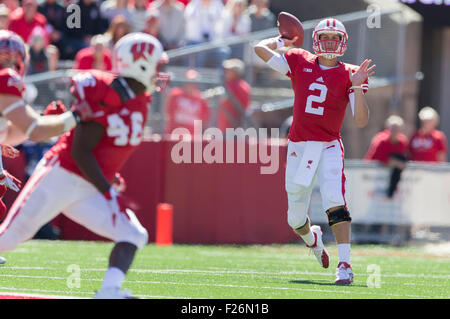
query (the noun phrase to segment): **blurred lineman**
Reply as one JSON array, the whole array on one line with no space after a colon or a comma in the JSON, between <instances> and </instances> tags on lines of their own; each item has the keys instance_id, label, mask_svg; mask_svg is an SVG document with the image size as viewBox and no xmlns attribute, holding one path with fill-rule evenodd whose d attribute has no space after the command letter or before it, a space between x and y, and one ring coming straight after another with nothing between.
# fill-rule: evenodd
<instances>
[{"instance_id":1,"label":"blurred lineman","mask_svg":"<svg viewBox=\"0 0 450 319\"><path fill-rule=\"evenodd\" d=\"M410 160L414 161L437 162L445 162L447 159L447 149L448 149L446 136L443 132L436 129L436 128L439 123L439 115L434 109L428 106L421 109L419 113L419 118L421 122L421 125L417 132L414 133L410 141Z\"/></svg>"},{"instance_id":2,"label":"blurred lineman","mask_svg":"<svg viewBox=\"0 0 450 319\"><path fill-rule=\"evenodd\" d=\"M408 147L408 138L401 132L404 122L402 118L396 115L391 115L386 121L385 125L386 129L376 134L372 140L368 151L365 157L368 160L376 160L387 166L392 168L391 173L389 186L387 192L387 197L392 198L396 190L401 177L402 172L406 166Z\"/></svg>"},{"instance_id":3,"label":"blurred lineman","mask_svg":"<svg viewBox=\"0 0 450 319\"><path fill-rule=\"evenodd\" d=\"M2 155L9 156L5 151L14 149L5 144L15 145L19 144L29 138L34 141L43 141L55 136L58 136L72 129L85 118L90 116L89 110L82 105L76 105L73 110L56 116L42 116L34 111L32 107L26 104L22 97L25 88L23 78L26 66L27 54L24 43L20 36L11 31L4 30L0 30L0 143L6 145L2 145ZM0 157L0 198L2 197L8 188L14 191L19 191L18 182L15 178L7 173L3 168L2 162ZM0 223L3 218L6 210L4 203L0 200ZM0 239L3 234L6 222L0 228ZM5 262L2 258L0 262Z\"/></svg>"},{"instance_id":4,"label":"blurred lineman","mask_svg":"<svg viewBox=\"0 0 450 319\"><path fill-rule=\"evenodd\" d=\"M350 215L346 205L345 196L344 150L340 135L340 131L347 106L350 101L354 122L359 128L367 125L369 113L364 94L368 88L368 77L373 74L375 65L369 67L371 60L364 60L360 67L337 61L337 57L342 56L346 50L348 38L344 25L336 19L330 18L319 22L313 30L313 46L314 54L300 48L292 48L282 55L274 50L284 46L291 47L297 38L290 40L278 37L264 40L255 46L255 53L271 67L291 78L295 97L293 111L293 122L289 132L289 138L285 186L288 197L288 223L314 253L320 265L327 269L329 265L329 256L322 242L322 234L320 226L310 226L310 221L307 215L313 186L314 179L318 178L322 197L322 203L338 245L339 261L336 272L335 284L352 284L353 274L350 264Z\"/></svg>"},{"instance_id":5,"label":"blurred lineman","mask_svg":"<svg viewBox=\"0 0 450 319\"><path fill-rule=\"evenodd\" d=\"M158 40L152 36L141 33L131 33L119 40L114 49L114 70L118 75L96 70L86 71L73 75L71 91L78 102L88 104L93 113L91 118L66 134L47 152L11 208L0 230L0 252L14 249L21 243L31 238L39 228L62 212L68 217L92 231L115 242L101 289L96 293L96 298L118 299L131 298L131 293L120 289L137 249L144 247L148 239L147 233L122 197L118 195L113 185L116 174L141 142L148 112L150 93L155 90L159 74L157 70L164 55L162 47ZM62 113L66 107L62 105L58 104L53 106Z\"/></svg>"}]
</instances>

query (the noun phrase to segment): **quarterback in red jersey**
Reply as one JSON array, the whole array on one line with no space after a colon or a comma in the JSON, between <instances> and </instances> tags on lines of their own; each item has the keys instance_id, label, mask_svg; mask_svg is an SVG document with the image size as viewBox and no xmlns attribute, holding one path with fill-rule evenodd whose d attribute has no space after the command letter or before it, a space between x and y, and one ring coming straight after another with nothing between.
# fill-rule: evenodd
<instances>
[{"instance_id":1,"label":"quarterback in red jersey","mask_svg":"<svg viewBox=\"0 0 450 319\"><path fill-rule=\"evenodd\" d=\"M148 234L113 186L115 175L122 167L131 154L141 142L147 117L150 93L156 89L156 82L160 74L156 71L165 54L159 41L152 36L141 33L131 33L120 39L116 44L114 50L114 74L98 71L84 71L73 76L71 90L77 102L87 104L92 112L92 117L64 135L44 157L14 203L0 229L0 252L14 249L21 243L32 237L38 229L56 216L61 212L68 217L92 231L115 242L101 289L96 293L95 298L117 299L132 298L130 292L120 289L126 274L134 258L136 250L146 245L148 238Z\"/></svg>"},{"instance_id":2,"label":"quarterback in red jersey","mask_svg":"<svg viewBox=\"0 0 450 319\"><path fill-rule=\"evenodd\" d=\"M312 36L314 54L300 48L292 48L282 55L275 50L284 46L291 47L298 37L290 40L279 37L263 40L255 46L255 53L271 67L289 77L291 81L295 96L293 110L293 122L290 128L285 183L285 187L288 197L288 223L314 253L320 265L326 269L329 265L329 255L322 242L322 234L320 226L311 226L307 215L314 181L318 177L322 199L322 203L338 245L339 261L336 273L335 284L352 284L353 274L350 264L350 215L346 205L345 196L344 151L340 135L340 131L347 105L350 103L354 121L358 127L364 127L368 121L368 109L364 95L368 88L368 77L373 74L375 65L370 66L372 60L365 60L359 67L338 61L337 58L346 52L348 37L344 24L335 19L329 18L321 21L315 26Z\"/></svg>"}]
</instances>

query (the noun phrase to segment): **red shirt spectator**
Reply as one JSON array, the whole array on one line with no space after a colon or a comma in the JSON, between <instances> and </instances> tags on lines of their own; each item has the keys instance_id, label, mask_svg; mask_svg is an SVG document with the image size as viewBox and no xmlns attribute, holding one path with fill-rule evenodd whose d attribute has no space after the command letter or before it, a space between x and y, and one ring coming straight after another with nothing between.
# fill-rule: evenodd
<instances>
[{"instance_id":1,"label":"red shirt spectator","mask_svg":"<svg viewBox=\"0 0 450 319\"><path fill-rule=\"evenodd\" d=\"M410 152L410 159L413 161L419 161L434 162L443 161L438 156L439 153L447 153L447 142L445 134L441 131L435 129L431 133L425 134L420 130L413 134L411 138L409 150Z\"/></svg>"},{"instance_id":2,"label":"red shirt spectator","mask_svg":"<svg viewBox=\"0 0 450 319\"><path fill-rule=\"evenodd\" d=\"M171 133L176 128L187 128L193 136L194 132L194 120L202 120L202 127L205 128L208 126L210 117L210 110L207 101L202 96L195 83L189 82L184 85L184 88L174 88L169 92L166 107L166 113L168 117L168 121L166 127L166 132ZM186 77L190 80L197 78L197 71L191 70L187 72Z\"/></svg>"},{"instance_id":3,"label":"red shirt spectator","mask_svg":"<svg viewBox=\"0 0 450 319\"><path fill-rule=\"evenodd\" d=\"M445 134L442 132L435 129L439 123L439 114L431 107L428 106L421 109L418 115L421 122L421 125L419 129L412 137L410 143L410 159L414 161L439 162L446 161L447 151L447 142Z\"/></svg>"},{"instance_id":4,"label":"red shirt spectator","mask_svg":"<svg viewBox=\"0 0 450 319\"><path fill-rule=\"evenodd\" d=\"M105 49L103 55L103 60L101 61L95 59L95 48L91 47L82 49L78 52L75 58L74 69L81 69L85 70L90 69L96 69L101 70L108 71L112 70L112 63L110 54L109 50Z\"/></svg>"},{"instance_id":5,"label":"red shirt spectator","mask_svg":"<svg viewBox=\"0 0 450 319\"><path fill-rule=\"evenodd\" d=\"M39 26L45 30L47 23L45 16L37 12L37 7L36 0L24 0L22 6L23 7L18 8L10 13L10 21L9 30L13 31L22 37L23 41L27 43L32 32L35 27ZM48 36L46 33L46 43L48 43Z\"/></svg>"},{"instance_id":6,"label":"red shirt spectator","mask_svg":"<svg viewBox=\"0 0 450 319\"><path fill-rule=\"evenodd\" d=\"M368 151L364 159L371 160L377 160L385 164L388 164L391 154L399 154L406 155L408 148L408 140L406 136L401 133L397 133L395 138L393 138L390 129L385 129L374 136L372 140Z\"/></svg>"},{"instance_id":7,"label":"red shirt spectator","mask_svg":"<svg viewBox=\"0 0 450 319\"><path fill-rule=\"evenodd\" d=\"M225 71L225 78L226 82L225 85L229 92L229 93L233 95L240 105L236 105L229 96L221 101L217 116L217 127L225 133L226 128L234 128L242 126L242 120L245 115L241 113L246 111L250 105L251 97L251 87L246 81L241 78L244 70L243 62L237 59L225 60L223 64Z\"/></svg>"}]
</instances>

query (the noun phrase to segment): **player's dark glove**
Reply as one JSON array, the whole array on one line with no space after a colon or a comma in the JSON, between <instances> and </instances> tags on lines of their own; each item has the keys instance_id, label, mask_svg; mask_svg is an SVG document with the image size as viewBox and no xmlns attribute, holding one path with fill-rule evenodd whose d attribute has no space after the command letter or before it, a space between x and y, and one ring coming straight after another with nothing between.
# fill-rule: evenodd
<instances>
[{"instance_id":1,"label":"player's dark glove","mask_svg":"<svg viewBox=\"0 0 450 319\"><path fill-rule=\"evenodd\" d=\"M73 104L71 109L73 116L74 116L77 123L83 122L87 122L93 118L93 114L92 109L88 102L86 101L77 101L77 102Z\"/></svg>"}]
</instances>

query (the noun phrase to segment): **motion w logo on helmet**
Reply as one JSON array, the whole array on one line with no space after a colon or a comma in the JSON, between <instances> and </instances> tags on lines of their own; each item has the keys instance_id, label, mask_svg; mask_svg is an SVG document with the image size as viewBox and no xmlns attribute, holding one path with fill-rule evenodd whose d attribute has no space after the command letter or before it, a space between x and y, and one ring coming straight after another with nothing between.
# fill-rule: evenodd
<instances>
[{"instance_id":1,"label":"motion w logo on helmet","mask_svg":"<svg viewBox=\"0 0 450 319\"><path fill-rule=\"evenodd\" d=\"M133 55L133 62L138 60L141 58L145 58L143 59L148 60L147 57L150 57L154 49L154 45L152 43L144 42L140 42L132 45L131 50L131 51ZM146 56L145 54L147 51L148 55Z\"/></svg>"}]
</instances>

